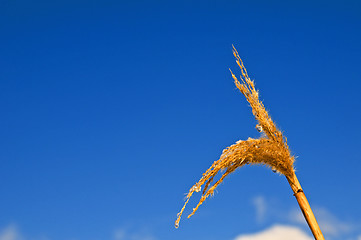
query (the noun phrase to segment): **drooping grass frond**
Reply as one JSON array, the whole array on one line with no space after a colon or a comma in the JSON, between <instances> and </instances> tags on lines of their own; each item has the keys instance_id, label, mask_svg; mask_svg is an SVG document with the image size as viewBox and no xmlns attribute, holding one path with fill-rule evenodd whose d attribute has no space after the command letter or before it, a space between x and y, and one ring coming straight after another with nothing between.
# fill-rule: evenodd
<instances>
[{"instance_id":1,"label":"drooping grass frond","mask_svg":"<svg viewBox=\"0 0 361 240\"><path fill-rule=\"evenodd\" d=\"M232 76L237 87L246 98L252 108L253 114L258 122L258 129L264 132L265 136L258 139L254 139L250 138L245 141L239 141L224 150L219 160L215 161L209 169L205 172L201 178L188 192L186 201L178 215L175 223L176 229L179 225L179 222L183 212L190 198L194 192L199 192L204 184L204 189L200 201L188 217L192 216L198 209L201 204L205 201L207 197L213 194L216 188L224 179L228 175L233 172L238 168L248 164L262 164L268 166L286 176L292 186L292 179L294 179L294 170L293 165L294 159L289 150L286 139L281 132L277 128L259 98L258 92L255 88L254 82L250 79L241 59L238 54L237 50L233 47L233 52L237 63L241 70L242 75L240 77L242 83L240 83L235 75L231 72ZM219 180L212 185L213 178L221 171L224 171Z\"/></svg>"}]
</instances>

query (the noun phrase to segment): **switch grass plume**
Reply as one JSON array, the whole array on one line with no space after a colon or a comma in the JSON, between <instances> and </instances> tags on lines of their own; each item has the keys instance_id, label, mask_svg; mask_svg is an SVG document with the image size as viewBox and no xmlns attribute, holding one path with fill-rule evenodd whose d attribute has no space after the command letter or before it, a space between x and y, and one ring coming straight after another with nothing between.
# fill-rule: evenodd
<instances>
[{"instance_id":1,"label":"switch grass plume","mask_svg":"<svg viewBox=\"0 0 361 240\"><path fill-rule=\"evenodd\" d=\"M200 192L204 184L202 195L199 202L193 210L188 216L188 218L192 216L209 196L214 194L215 189L224 179L228 175L233 172L238 168L248 164L258 164L265 165L282 174L286 177L293 191L302 212L316 240L324 240L324 238L298 180L293 166L294 162L294 158L291 154L285 137L272 120L259 98L258 92L255 88L254 82L249 77L247 71L237 51L233 45L233 54L241 71L240 82L230 69L231 74L237 87L246 98L252 108L252 112L258 122L256 128L265 134L258 139L239 140L234 144L223 150L219 160L215 161L194 186L192 186L187 195L185 203L178 215L174 225L178 229L181 216L190 198L194 192ZM222 176L213 184L214 178L221 170Z\"/></svg>"}]
</instances>

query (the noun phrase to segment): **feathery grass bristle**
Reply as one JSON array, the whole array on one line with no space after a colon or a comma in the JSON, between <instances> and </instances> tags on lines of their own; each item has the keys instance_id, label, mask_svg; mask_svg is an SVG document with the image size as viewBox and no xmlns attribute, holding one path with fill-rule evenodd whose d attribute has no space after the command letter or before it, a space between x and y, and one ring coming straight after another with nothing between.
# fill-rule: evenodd
<instances>
[{"instance_id":1,"label":"feathery grass bristle","mask_svg":"<svg viewBox=\"0 0 361 240\"><path fill-rule=\"evenodd\" d=\"M199 202L188 217L191 217L198 209L201 204L205 201L208 196L213 195L216 188L224 179L228 175L233 172L238 168L248 164L260 164L268 166L286 176L292 185L294 170L293 165L294 159L289 150L286 139L280 130L278 130L259 98L258 92L255 88L254 82L249 77L247 71L237 51L233 45L233 55L235 56L237 65L242 69L240 77L242 84L230 70L236 86L246 98L252 108L252 112L258 122L256 128L260 131L264 132L264 136L257 139L250 138L244 141L239 141L224 150L219 160L215 161L209 169L205 172L201 178L188 192L186 201L180 212L178 213L175 225L178 228L181 216L190 198L194 192L199 192L202 186L205 185ZM220 171L224 171L220 178L212 185L214 178Z\"/></svg>"}]
</instances>

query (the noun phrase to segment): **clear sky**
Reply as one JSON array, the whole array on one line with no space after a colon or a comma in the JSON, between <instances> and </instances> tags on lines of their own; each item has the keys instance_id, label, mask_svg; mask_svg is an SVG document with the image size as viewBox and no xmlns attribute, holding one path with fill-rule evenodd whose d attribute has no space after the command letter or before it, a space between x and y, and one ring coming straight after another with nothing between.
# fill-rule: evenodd
<instances>
[{"instance_id":1,"label":"clear sky","mask_svg":"<svg viewBox=\"0 0 361 240\"><path fill-rule=\"evenodd\" d=\"M292 153L298 158L295 164L299 179L327 238L333 240L361 240L361 139L361 3L357 1L246 1L41 1L1 0L0 5L0 184L0 240L232 240L281 239L274 236L294 236L288 239L311 239L286 179L264 167L246 166L227 177L214 196L206 201L191 219L183 218L178 229L173 226L177 213L183 205L185 194L204 172L220 155L223 149L240 139L260 136L255 127L256 122L245 99L235 87L228 69L239 75L231 50L234 44L243 60L251 78L255 80L260 96L273 119L287 137ZM184 214L189 213L199 200L197 193L191 200Z\"/></svg>"}]
</instances>

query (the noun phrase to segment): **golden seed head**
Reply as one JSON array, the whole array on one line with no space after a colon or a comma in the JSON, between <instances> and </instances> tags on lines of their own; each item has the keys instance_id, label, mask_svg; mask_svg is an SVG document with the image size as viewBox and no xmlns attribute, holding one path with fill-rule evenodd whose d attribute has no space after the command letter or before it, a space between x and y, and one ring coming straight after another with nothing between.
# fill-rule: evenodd
<instances>
[{"instance_id":1,"label":"golden seed head","mask_svg":"<svg viewBox=\"0 0 361 240\"><path fill-rule=\"evenodd\" d=\"M241 68L240 80L243 82L241 84L231 70L230 71L235 84L237 87L246 98L252 108L252 112L258 122L255 129L265 134L258 139L254 139L250 138L244 141L240 140L234 144L223 150L222 154L219 159L213 163L209 169L205 172L201 178L188 192L186 202L177 216L175 227L178 228L180 219L185 208L189 200L193 193L201 191L201 186L204 185L201 198L199 202L188 217L192 216L198 209L201 204L205 201L208 196L213 195L216 188L224 179L228 175L233 172L239 167L249 164L260 164L268 166L273 170L285 175L289 179L293 179L294 171L293 165L294 159L289 150L286 139L280 130L278 130L259 98L258 92L255 88L254 82L250 79L241 59L238 54L237 50L233 47L233 55L235 56L237 65ZM213 179L220 171L224 171L221 177L212 185Z\"/></svg>"}]
</instances>

